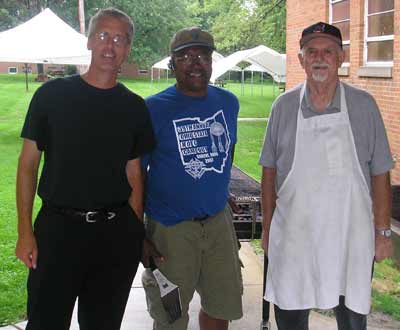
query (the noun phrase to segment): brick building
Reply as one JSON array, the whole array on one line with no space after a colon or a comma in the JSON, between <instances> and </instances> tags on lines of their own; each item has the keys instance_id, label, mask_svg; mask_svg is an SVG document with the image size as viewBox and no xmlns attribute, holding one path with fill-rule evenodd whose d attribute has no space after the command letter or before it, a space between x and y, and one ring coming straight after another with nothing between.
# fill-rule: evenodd
<instances>
[{"instance_id":1,"label":"brick building","mask_svg":"<svg viewBox=\"0 0 400 330\"><path fill-rule=\"evenodd\" d=\"M392 183L400 186L400 123L400 0L311 0L305 1L287 0L287 39L286 43L287 63L287 75L286 80L287 88L291 88L305 79L305 75L298 61L297 56L299 49L299 40L303 29L313 23L320 21L328 22L340 28L343 36L346 59L339 73L342 80L369 91L376 99L382 113L390 143L393 156L397 161L396 167L392 172Z\"/></svg>"},{"instance_id":2,"label":"brick building","mask_svg":"<svg viewBox=\"0 0 400 330\"><path fill-rule=\"evenodd\" d=\"M121 67L120 75L124 77L129 77L131 78L143 76L147 77L150 76L150 72L147 70L140 70L137 64L133 63L124 63ZM17 73L25 73L24 69L25 63L5 62L0 62L0 73L8 73L12 74ZM65 65L51 64L44 64L44 72L47 73L50 71L65 71ZM37 64L28 64L28 72L33 74L37 74Z\"/></svg>"}]
</instances>

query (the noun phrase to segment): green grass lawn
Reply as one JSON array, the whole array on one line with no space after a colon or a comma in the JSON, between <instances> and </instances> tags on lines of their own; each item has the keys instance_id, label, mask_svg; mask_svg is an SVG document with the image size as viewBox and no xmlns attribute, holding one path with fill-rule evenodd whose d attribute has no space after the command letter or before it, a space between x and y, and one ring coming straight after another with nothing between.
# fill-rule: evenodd
<instances>
[{"instance_id":1,"label":"green grass lawn","mask_svg":"<svg viewBox=\"0 0 400 330\"><path fill-rule=\"evenodd\" d=\"M34 92L41 84L33 81L33 77L29 74L29 91L25 92L25 75L4 75L0 75L0 194L0 326L25 318L26 286L27 269L14 257L16 234L15 180L18 157L21 145L20 132L30 100ZM257 160L266 123L257 122L253 124L259 127L257 131L252 130L248 122L240 122L239 127L239 141L236 154L237 165L244 170L249 172L253 177L259 179ZM240 95L241 85L236 83L229 83L227 87L239 97L241 106L239 116L244 117L266 117L272 102L272 86L267 84L263 86L263 97L261 94L260 85L253 85L253 98L251 94L251 87L245 84L243 97ZM151 83L147 80L141 79L136 80L128 79L121 79L131 90L144 97L151 95L173 84L174 80L170 79L168 84L165 79ZM36 198L34 211L38 210L40 202ZM241 152L246 153L246 157L241 156ZM250 145L255 146L252 152Z\"/></svg>"},{"instance_id":2,"label":"green grass lawn","mask_svg":"<svg viewBox=\"0 0 400 330\"><path fill-rule=\"evenodd\" d=\"M258 164L258 160L264 137L266 128L267 121L257 121L251 122L243 121L239 121L238 126L238 143L235 149L235 157L234 161L235 165L244 171L254 179L260 182L261 180L261 168Z\"/></svg>"}]
</instances>

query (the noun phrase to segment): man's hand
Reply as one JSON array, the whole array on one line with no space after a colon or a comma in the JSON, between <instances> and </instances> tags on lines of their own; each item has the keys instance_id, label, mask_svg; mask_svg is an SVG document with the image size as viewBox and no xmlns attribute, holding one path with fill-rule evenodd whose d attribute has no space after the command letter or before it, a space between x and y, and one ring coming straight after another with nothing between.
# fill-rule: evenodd
<instances>
[{"instance_id":1,"label":"man's hand","mask_svg":"<svg viewBox=\"0 0 400 330\"><path fill-rule=\"evenodd\" d=\"M275 185L276 173L276 169L274 168L263 167L262 175L261 188L261 192L262 212L263 216L262 233L262 246L264 250L265 255L268 256L269 234L274 211L275 209L277 196L276 195Z\"/></svg>"},{"instance_id":2,"label":"man's hand","mask_svg":"<svg viewBox=\"0 0 400 330\"><path fill-rule=\"evenodd\" d=\"M236 197L232 194L230 194L230 196L228 198L228 203L231 208L233 212L233 213L237 214L241 214L243 211L240 206L236 203L235 198Z\"/></svg>"},{"instance_id":3,"label":"man's hand","mask_svg":"<svg viewBox=\"0 0 400 330\"><path fill-rule=\"evenodd\" d=\"M25 267L36 269L37 265L38 250L35 237L32 232L23 236L20 236L17 241L15 253L18 259L19 259L27 266Z\"/></svg>"},{"instance_id":4,"label":"man's hand","mask_svg":"<svg viewBox=\"0 0 400 330\"><path fill-rule=\"evenodd\" d=\"M391 238L388 238L381 235L376 235L375 240L375 260L376 262L380 262L387 258L391 257L393 254L393 247Z\"/></svg>"},{"instance_id":5,"label":"man's hand","mask_svg":"<svg viewBox=\"0 0 400 330\"><path fill-rule=\"evenodd\" d=\"M391 224L392 196L390 182L390 173L388 172L375 176L371 177L372 198L373 204L374 221L375 229L390 228ZM375 261L379 262L389 257L393 254L393 248L391 239L375 233Z\"/></svg>"},{"instance_id":6,"label":"man's hand","mask_svg":"<svg viewBox=\"0 0 400 330\"><path fill-rule=\"evenodd\" d=\"M144 239L143 245L143 249L142 262L145 268L149 268L149 264L150 264L149 259L151 256L156 264L164 261L164 257L161 254L156 248L153 242L148 239Z\"/></svg>"},{"instance_id":7,"label":"man's hand","mask_svg":"<svg viewBox=\"0 0 400 330\"><path fill-rule=\"evenodd\" d=\"M18 163L16 194L18 217L18 238L15 253L18 258L29 268L35 269L37 265L37 260L38 250L32 227L32 211L34 198L36 190L38 170L41 157L41 152L37 147L36 142L28 139L24 139L22 148Z\"/></svg>"},{"instance_id":8,"label":"man's hand","mask_svg":"<svg viewBox=\"0 0 400 330\"><path fill-rule=\"evenodd\" d=\"M262 247L264 250L265 257L266 256L268 256L268 251L269 237L269 233L267 233L263 228L262 233L261 239L262 241Z\"/></svg>"}]
</instances>

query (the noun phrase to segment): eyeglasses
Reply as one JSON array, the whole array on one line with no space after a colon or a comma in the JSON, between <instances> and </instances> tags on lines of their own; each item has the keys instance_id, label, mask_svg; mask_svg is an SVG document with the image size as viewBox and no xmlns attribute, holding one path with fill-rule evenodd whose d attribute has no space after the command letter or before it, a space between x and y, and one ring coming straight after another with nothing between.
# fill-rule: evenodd
<instances>
[{"instance_id":1,"label":"eyeglasses","mask_svg":"<svg viewBox=\"0 0 400 330\"><path fill-rule=\"evenodd\" d=\"M329 48L318 49L312 48L305 48L303 51L303 55L305 55L310 58L315 58L319 56L323 57L324 58L330 58L338 55L338 50L334 48L329 47Z\"/></svg>"},{"instance_id":2,"label":"eyeglasses","mask_svg":"<svg viewBox=\"0 0 400 330\"><path fill-rule=\"evenodd\" d=\"M179 56L175 56L176 61L179 62L180 62L186 65L190 65L196 61L203 65L205 65L210 64L210 63L212 59L211 54L199 54L195 55L186 54Z\"/></svg>"},{"instance_id":3,"label":"eyeglasses","mask_svg":"<svg viewBox=\"0 0 400 330\"><path fill-rule=\"evenodd\" d=\"M112 37L108 32L104 31L96 34L97 37L99 41L100 41L103 43L108 43L111 37L111 39L114 45L119 47L122 46L126 45L128 42L128 41L127 37L117 34Z\"/></svg>"}]
</instances>

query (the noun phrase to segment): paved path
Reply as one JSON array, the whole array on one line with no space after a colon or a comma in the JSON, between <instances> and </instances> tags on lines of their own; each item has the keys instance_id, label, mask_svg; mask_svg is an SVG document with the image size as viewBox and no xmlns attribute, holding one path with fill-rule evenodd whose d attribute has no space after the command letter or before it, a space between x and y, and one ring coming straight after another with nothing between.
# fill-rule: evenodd
<instances>
[{"instance_id":1,"label":"paved path","mask_svg":"<svg viewBox=\"0 0 400 330\"><path fill-rule=\"evenodd\" d=\"M244 292L243 301L244 315L242 319L231 323L229 329L232 330L260 330L262 301L262 282L263 266L260 257L255 255L249 243L242 241L242 247L240 251L240 257L245 266L243 270ZM121 330L148 330L152 329L152 321L146 309L145 294L140 279L143 268L140 267L134 280L122 325ZM310 330L336 330L336 323L334 319L311 311L310 322ZM190 321L188 330L198 330L197 315L200 309L200 302L199 297L196 293L190 307ZM0 330L24 330L27 322L20 323L0 328ZM79 330L75 309L70 330ZM391 329L397 329L390 327L379 327L369 326L368 330ZM275 322L271 322L271 330L277 330ZM274 320L273 311L271 308L271 320Z\"/></svg>"},{"instance_id":2,"label":"paved path","mask_svg":"<svg viewBox=\"0 0 400 330\"><path fill-rule=\"evenodd\" d=\"M241 121L267 121L268 119L268 117L254 118L249 118L239 117L238 119L239 123Z\"/></svg>"},{"instance_id":3,"label":"paved path","mask_svg":"<svg viewBox=\"0 0 400 330\"><path fill-rule=\"evenodd\" d=\"M250 330L259 329L261 320L262 290L262 265L260 259L254 253L248 242L243 242L240 254L242 260L245 266L243 270L244 286L244 295L243 299L244 307L244 317L240 320L231 322L230 330ZM152 329L152 321L146 309L145 294L140 279L143 268L139 267L137 274L134 280L122 325L121 330L148 330ZM200 301L199 297L196 293L190 307L190 321L188 330L198 330L197 317L200 307ZM0 330L24 330L27 322L22 322L15 325L0 328ZM79 330L75 309L70 330Z\"/></svg>"}]
</instances>

